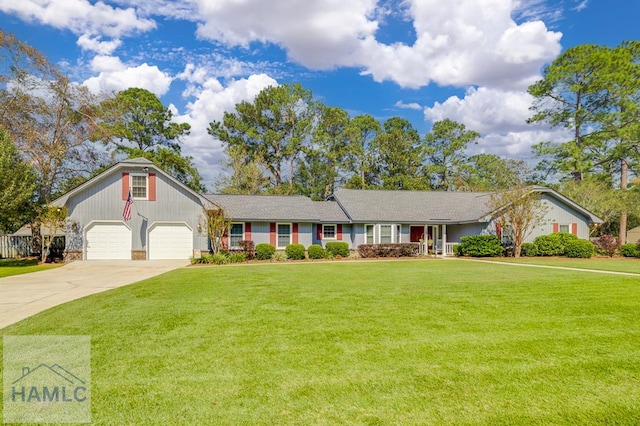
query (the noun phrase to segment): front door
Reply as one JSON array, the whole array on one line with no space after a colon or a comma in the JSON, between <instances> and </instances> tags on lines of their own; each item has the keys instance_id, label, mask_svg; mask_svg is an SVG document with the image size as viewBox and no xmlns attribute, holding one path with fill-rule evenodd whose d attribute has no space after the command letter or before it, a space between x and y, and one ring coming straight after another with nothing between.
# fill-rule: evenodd
<instances>
[{"instance_id":1,"label":"front door","mask_svg":"<svg viewBox=\"0 0 640 426\"><path fill-rule=\"evenodd\" d=\"M424 241L424 226L411 226L410 229L410 242L419 242L422 238Z\"/></svg>"}]
</instances>

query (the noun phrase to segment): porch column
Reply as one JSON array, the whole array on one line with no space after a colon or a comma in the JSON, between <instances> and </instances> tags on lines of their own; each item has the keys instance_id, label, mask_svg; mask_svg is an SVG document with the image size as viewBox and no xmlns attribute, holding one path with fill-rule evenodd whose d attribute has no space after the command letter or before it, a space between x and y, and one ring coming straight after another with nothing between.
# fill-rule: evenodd
<instances>
[{"instance_id":1,"label":"porch column","mask_svg":"<svg viewBox=\"0 0 640 426\"><path fill-rule=\"evenodd\" d=\"M442 255L445 256L447 255L446 246L447 239L446 228L446 224L443 224L442 227Z\"/></svg>"}]
</instances>

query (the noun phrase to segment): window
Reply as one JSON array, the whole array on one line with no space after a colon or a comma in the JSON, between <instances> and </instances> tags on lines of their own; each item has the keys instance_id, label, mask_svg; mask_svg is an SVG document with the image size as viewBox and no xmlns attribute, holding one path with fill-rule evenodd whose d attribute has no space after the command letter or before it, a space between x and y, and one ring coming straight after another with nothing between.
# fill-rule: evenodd
<instances>
[{"instance_id":1,"label":"window","mask_svg":"<svg viewBox=\"0 0 640 426\"><path fill-rule=\"evenodd\" d=\"M559 232L568 233L570 232L570 225L561 225L563 224L559 225Z\"/></svg>"},{"instance_id":2,"label":"window","mask_svg":"<svg viewBox=\"0 0 640 426\"><path fill-rule=\"evenodd\" d=\"M147 175L131 175L131 189L132 195L134 199L147 199Z\"/></svg>"},{"instance_id":3,"label":"window","mask_svg":"<svg viewBox=\"0 0 640 426\"><path fill-rule=\"evenodd\" d=\"M392 243L392 226L390 225L380 225L380 243Z\"/></svg>"},{"instance_id":4,"label":"window","mask_svg":"<svg viewBox=\"0 0 640 426\"><path fill-rule=\"evenodd\" d=\"M366 239L365 243L368 244L374 244L374 225L365 225L365 229Z\"/></svg>"},{"instance_id":5,"label":"window","mask_svg":"<svg viewBox=\"0 0 640 426\"><path fill-rule=\"evenodd\" d=\"M232 223L229 234L229 248L235 248L240 247L240 243L244 238L244 223Z\"/></svg>"},{"instance_id":6,"label":"window","mask_svg":"<svg viewBox=\"0 0 640 426\"><path fill-rule=\"evenodd\" d=\"M277 248L281 249L286 248L287 245L291 244L291 224L277 224Z\"/></svg>"},{"instance_id":7,"label":"window","mask_svg":"<svg viewBox=\"0 0 640 426\"><path fill-rule=\"evenodd\" d=\"M324 225L324 223L322 227L323 233L323 239L329 239L331 240L336 239L336 225Z\"/></svg>"}]
</instances>

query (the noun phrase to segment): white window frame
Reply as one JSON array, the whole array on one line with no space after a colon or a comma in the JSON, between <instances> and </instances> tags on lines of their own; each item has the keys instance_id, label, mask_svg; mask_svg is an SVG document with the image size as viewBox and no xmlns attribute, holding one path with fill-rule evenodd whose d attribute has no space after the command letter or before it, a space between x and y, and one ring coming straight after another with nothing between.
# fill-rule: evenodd
<instances>
[{"instance_id":1,"label":"white window frame","mask_svg":"<svg viewBox=\"0 0 640 426\"><path fill-rule=\"evenodd\" d=\"M371 244L375 244L376 238L376 225L374 224L365 224L364 227L364 240L365 244ZM373 242L369 243L367 239L368 238L367 233L367 228L370 227L371 227L372 231L372 241Z\"/></svg>"},{"instance_id":2,"label":"white window frame","mask_svg":"<svg viewBox=\"0 0 640 426\"><path fill-rule=\"evenodd\" d=\"M402 228L402 224L396 224L395 228L396 234L393 239L396 243L401 243Z\"/></svg>"},{"instance_id":3,"label":"white window frame","mask_svg":"<svg viewBox=\"0 0 640 426\"><path fill-rule=\"evenodd\" d=\"M134 173L130 174L130 186L132 198L135 200L148 200L149 198L149 176L148 174L138 173ZM133 188L134 188L133 181L134 181L134 177L144 177L146 186L145 189L145 197L139 197L135 196Z\"/></svg>"},{"instance_id":4,"label":"white window frame","mask_svg":"<svg viewBox=\"0 0 640 426\"><path fill-rule=\"evenodd\" d=\"M244 240L245 230L245 223L243 222L232 222L229 228L229 233L228 231L229 239L229 248L238 248L241 246L236 246L232 245L231 237L232 237L231 231L234 225L241 225L242 228L241 237L240 241Z\"/></svg>"},{"instance_id":5,"label":"white window frame","mask_svg":"<svg viewBox=\"0 0 640 426\"><path fill-rule=\"evenodd\" d=\"M558 232L571 233L571 224L563 224L559 223L558 226ZM567 230L565 231L563 231L562 227L566 227Z\"/></svg>"},{"instance_id":6,"label":"white window frame","mask_svg":"<svg viewBox=\"0 0 640 426\"><path fill-rule=\"evenodd\" d=\"M325 240L337 240L338 229L337 228L337 224L323 224L322 227L322 239ZM333 233L333 237L327 237L325 233L325 227L333 227L334 232Z\"/></svg>"},{"instance_id":7,"label":"white window frame","mask_svg":"<svg viewBox=\"0 0 640 426\"><path fill-rule=\"evenodd\" d=\"M292 223L276 223L276 248L279 249L285 249L287 245L292 243L293 233L293 228ZM280 237L279 228L281 225L285 225L289 227L289 242L285 246L281 246L280 243Z\"/></svg>"},{"instance_id":8,"label":"white window frame","mask_svg":"<svg viewBox=\"0 0 640 426\"><path fill-rule=\"evenodd\" d=\"M378 243L383 244L390 244L394 242L394 228L395 228L394 224L379 224L378 226L379 228ZM382 231L383 227L389 227L389 241L383 243L382 240L383 234L382 236Z\"/></svg>"}]
</instances>

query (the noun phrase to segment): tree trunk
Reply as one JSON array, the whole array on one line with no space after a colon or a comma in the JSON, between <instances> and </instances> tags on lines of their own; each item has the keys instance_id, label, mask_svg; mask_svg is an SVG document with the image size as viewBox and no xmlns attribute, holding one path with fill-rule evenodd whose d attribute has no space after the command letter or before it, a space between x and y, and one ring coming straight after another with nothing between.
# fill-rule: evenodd
<instances>
[{"instance_id":1,"label":"tree trunk","mask_svg":"<svg viewBox=\"0 0 640 426\"><path fill-rule=\"evenodd\" d=\"M618 245L619 246L625 243L627 238L627 231L628 213L626 205L622 209L620 216L619 226ZM628 163L626 159L622 157L621 162L620 185L621 192L623 190L623 197L626 197L626 193L628 186Z\"/></svg>"}]
</instances>

